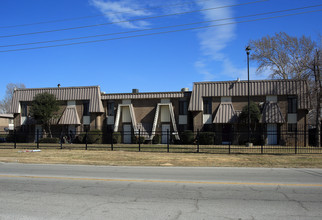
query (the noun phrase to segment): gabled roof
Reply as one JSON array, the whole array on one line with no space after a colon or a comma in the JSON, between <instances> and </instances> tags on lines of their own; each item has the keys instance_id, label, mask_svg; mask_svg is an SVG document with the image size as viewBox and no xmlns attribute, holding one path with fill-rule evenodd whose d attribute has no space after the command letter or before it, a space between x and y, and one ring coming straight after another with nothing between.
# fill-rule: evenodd
<instances>
[{"instance_id":1,"label":"gabled roof","mask_svg":"<svg viewBox=\"0 0 322 220\"><path fill-rule=\"evenodd\" d=\"M76 106L67 106L63 114L60 119L58 124L65 125L77 125L81 124L77 112Z\"/></svg>"},{"instance_id":2,"label":"gabled roof","mask_svg":"<svg viewBox=\"0 0 322 220\"><path fill-rule=\"evenodd\" d=\"M191 92L151 92L147 93L128 93L102 94L102 100L113 100L132 99L157 99L176 98L182 98L187 96L188 93L189 95L189 97Z\"/></svg>"},{"instance_id":3,"label":"gabled roof","mask_svg":"<svg viewBox=\"0 0 322 220\"><path fill-rule=\"evenodd\" d=\"M298 109L308 109L309 104L308 101L308 89L306 80L251 80L250 83L250 96L256 96L279 95L298 95ZM202 82L194 83L193 90L191 96L189 107L189 111L203 111L203 97L213 97L236 96L248 96L248 81L224 81L222 82Z\"/></svg>"},{"instance_id":4,"label":"gabled roof","mask_svg":"<svg viewBox=\"0 0 322 220\"><path fill-rule=\"evenodd\" d=\"M236 120L236 114L234 109L231 103L221 103L219 106L214 119L213 122L214 123L218 123L222 124L229 123L234 123Z\"/></svg>"},{"instance_id":5,"label":"gabled roof","mask_svg":"<svg viewBox=\"0 0 322 220\"><path fill-rule=\"evenodd\" d=\"M89 112L104 112L103 106L101 100L101 94L99 86L90 86L88 87L66 87L44 88L22 89L18 89L14 91L11 108L11 113L19 113L19 103L22 102L32 101L37 94L47 92L56 96L57 100L67 101L78 100L90 100Z\"/></svg>"},{"instance_id":6,"label":"gabled roof","mask_svg":"<svg viewBox=\"0 0 322 220\"><path fill-rule=\"evenodd\" d=\"M0 118L14 118L13 114L0 114Z\"/></svg>"},{"instance_id":7,"label":"gabled roof","mask_svg":"<svg viewBox=\"0 0 322 220\"><path fill-rule=\"evenodd\" d=\"M264 123L276 124L279 123L285 123L285 120L277 103L275 102L266 102L264 106L263 112L262 114L262 118L261 122Z\"/></svg>"}]
</instances>

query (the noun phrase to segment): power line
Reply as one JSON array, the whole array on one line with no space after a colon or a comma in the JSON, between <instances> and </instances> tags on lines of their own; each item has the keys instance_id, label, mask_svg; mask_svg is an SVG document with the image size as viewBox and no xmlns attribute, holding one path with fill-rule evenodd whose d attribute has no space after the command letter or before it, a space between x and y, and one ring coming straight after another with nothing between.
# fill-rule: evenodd
<instances>
[{"instance_id":1,"label":"power line","mask_svg":"<svg viewBox=\"0 0 322 220\"><path fill-rule=\"evenodd\" d=\"M0 47L6 47L23 46L37 44L50 43L64 41L77 40L90 38L115 35L133 33L146 31L157 30L163 29L180 27L200 24L213 22L230 20L234 19L238 19L252 17L260 16L279 13L292 11L304 9L301 6L300 8L296 8L281 10L269 12L259 13L251 15L240 16L236 17L225 18L213 20L212 20L190 23L175 25L162 27L152 28L137 30L128 31L104 34L94 35L79 37L61 39L44 41L33 42L16 44L8 45L0 45Z\"/></svg>"},{"instance_id":2,"label":"power line","mask_svg":"<svg viewBox=\"0 0 322 220\"><path fill-rule=\"evenodd\" d=\"M91 41L77 42L65 44L61 44L44 46L17 49L7 50L0 51L0 53L10 52L19 51L30 50L48 48L58 47L75 45L100 42L116 40L134 38L139 37L156 35L163 34L179 32L184 31L195 30L209 28L220 26L230 25L234 24L243 23L253 22L258 21L285 17L304 14L322 11L322 9L318 9L320 10L317 10L302 12L292 14L282 15L271 17L261 18L250 20L233 22L229 23L212 25L199 27L190 28L160 32L149 33L145 34L128 36L120 37L116 38L112 38L96 40Z\"/></svg>"},{"instance_id":3,"label":"power line","mask_svg":"<svg viewBox=\"0 0 322 220\"><path fill-rule=\"evenodd\" d=\"M96 15L90 16L86 16L70 18L55 20L40 22L30 23L22 24L7 26L0 26L0 28L10 28L28 26L37 25L41 24L56 23L61 22L78 20L90 18L106 16L103 14L98 14ZM201 2L212 1L210 0L197 0L199 1L194 1L186 2L175 4L151 7L138 9L134 9L129 11L113 12L107 13L111 15L116 14L123 14L138 11L150 10L162 8L173 7L191 4L195 4L197 2Z\"/></svg>"},{"instance_id":4,"label":"power line","mask_svg":"<svg viewBox=\"0 0 322 220\"><path fill-rule=\"evenodd\" d=\"M152 19L166 17L186 14L198 12L207 11L224 8L231 7L239 6L257 3L267 1L269 0L260 0L258 1L250 2L239 4L230 5L226 6L222 6L211 8L202 9L190 11L162 15L149 17L141 18L126 20L121 21L104 23L89 25L73 27L60 29L51 30L34 32L24 33L20 34L6 35L0 36L0 38L5 38L21 36L30 35L41 34L54 32L71 30L80 29L86 28L95 27L106 25L123 23L128 22L138 21Z\"/></svg>"}]
</instances>

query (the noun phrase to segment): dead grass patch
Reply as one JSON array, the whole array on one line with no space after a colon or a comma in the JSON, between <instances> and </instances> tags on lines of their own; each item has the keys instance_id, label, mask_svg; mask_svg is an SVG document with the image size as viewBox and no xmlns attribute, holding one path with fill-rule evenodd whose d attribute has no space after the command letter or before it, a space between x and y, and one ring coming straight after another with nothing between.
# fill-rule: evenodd
<instances>
[{"instance_id":1,"label":"dead grass patch","mask_svg":"<svg viewBox=\"0 0 322 220\"><path fill-rule=\"evenodd\" d=\"M0 162L7 162L29 163L48 164L78 164L99 165L122 166L164 166L213 167L289 167L322 168L322 155L248 155L236 154L232 155L224 154L170 153L139 152L117 151L95 150L90 150L86 151L82 150L54 149L42 149L41 152L18 152L22 149L0 149Z\"/></svg>"}]
</instances>

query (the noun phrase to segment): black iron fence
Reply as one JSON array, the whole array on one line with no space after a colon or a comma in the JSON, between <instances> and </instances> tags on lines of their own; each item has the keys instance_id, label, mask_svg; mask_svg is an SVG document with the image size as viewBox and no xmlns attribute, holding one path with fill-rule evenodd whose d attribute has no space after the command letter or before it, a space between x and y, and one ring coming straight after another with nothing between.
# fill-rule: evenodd
<instances>
[{"instance_id":1,"label":"black iron fence","mask_svg":"<svg viewBox=\"0 0 322 220\"><path fill-rule=\"evenodd\" d=\"M315 137L313 133L308 130L297 130L293 132L285 131L260 131L251 133L251 144L248 143L248 132L233 131L229 133L221 132L210 132L194 131L174 132L169 130L161 132L150 132L138 130L133 132L119 132L94 130L85 132L57 132L50 134L37 130L33 133L20 131L0 132L0 149L48 149L52 148L59 149L83 149L88 150L103 149L113 151L120 150L146 152L170 152L201 153L230 154L322 154L322 147L315 146Z\"/></svg>"}]
</instances>

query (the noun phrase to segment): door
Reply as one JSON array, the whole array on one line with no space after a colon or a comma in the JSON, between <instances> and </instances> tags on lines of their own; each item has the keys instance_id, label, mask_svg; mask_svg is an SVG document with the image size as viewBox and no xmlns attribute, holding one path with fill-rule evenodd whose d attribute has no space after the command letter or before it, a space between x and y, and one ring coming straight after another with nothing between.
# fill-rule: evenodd
<instances>
[{"instance_id":1,"label":"door","mask_svg":"<svg viewBox=\"0 0 322 220\"><path fill-rule=\"evenodd\" d=\"M35 142L37 142L37 140L40 140L42 137L42 125L36 125L35 128ZM37 130L38 132L38 137L39 139L37 139Z\"/></svg>"},{"instance_id":2,"label":"door","mask_svg":"<svg viewBox=\"0 0 322 220\"><path fill-rule=\"evenodd\" d=\"M131 126L130 124L124 124L123 127L123 143L128 144L132 143L131 142L131 135L132 131Z\"/></svg>"},{"instance_id":3,"label":"door","mask_svg":"<svg viewBox=\"0 0 322 220\"><path fill-rule=\"evenodd\" d=\"M270 145L277 145L277 124L267 124L267 144Z\"/></svg>"},{"instance_id":4,"label":"door","mask_svg":"<svg viewBox=\"0 0 322 220\"><path fill-rule=\"evenodd\" d=\"M231 137L232 125L230 124L223 124L222 127L222 144L229 144L231 142L232 136Z\"/></svg>"},{"instance_id":5,"label":"door","mask_svg":"<svg viewBox=\"0 0 322 220\"><path fill-rule=\"evenodd\" d=\"M76 126L74 125L68 125L68 135L70 143L72 143L74 141L76 134Z\"/></svg>"},{"instance_id":6,"label":"door","mask_svg":"<svg viewBox=\"0 0 322 220\"><path fill-rule=\"evenodd\" d=\"M167 134L168 130L169 131L169 135L170 135L170 124L162 124L162 138L161 143L163 144L167 144L168 139ZM169 141L170 141L170 137L169 136Z\"/></svg>"}]
</instances>

